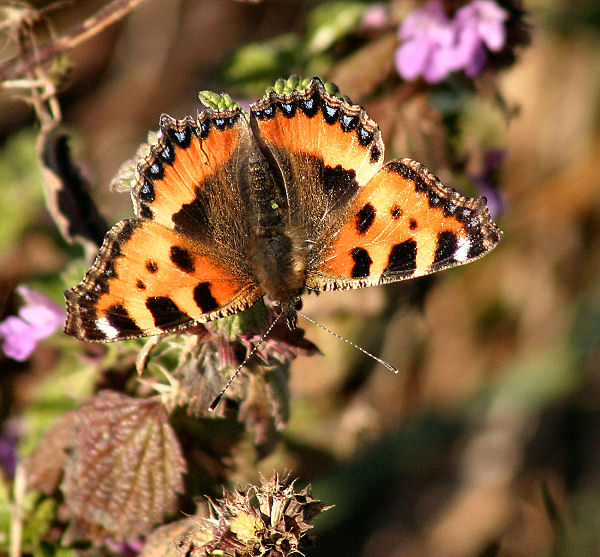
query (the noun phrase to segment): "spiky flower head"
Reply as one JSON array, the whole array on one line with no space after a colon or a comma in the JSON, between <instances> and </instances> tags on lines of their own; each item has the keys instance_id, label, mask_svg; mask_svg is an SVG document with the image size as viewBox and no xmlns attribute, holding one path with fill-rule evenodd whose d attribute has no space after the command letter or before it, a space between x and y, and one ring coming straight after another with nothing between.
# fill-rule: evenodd
<instances>
[{"instance_id":1,"label":"spiky flower head","mask_svg":"<svg viewBox=\"0 0 600 557\"><path fill-rule=\"evenodd\" d=\"M289 481L288 475L282 478L277 475L267 480L263 478L259 486L250 485L245 491L237 489L225 494L223 498L211 502L211 517L202 519L178 541L177 546L182 555L197 557L220 555L240 557L293 557L302 555L311 542L307 532L312 527L310 523L315 516L331 507L312 497L309 486L299 491L295 487L295 481Z\"/></svg>"}]
</instances>

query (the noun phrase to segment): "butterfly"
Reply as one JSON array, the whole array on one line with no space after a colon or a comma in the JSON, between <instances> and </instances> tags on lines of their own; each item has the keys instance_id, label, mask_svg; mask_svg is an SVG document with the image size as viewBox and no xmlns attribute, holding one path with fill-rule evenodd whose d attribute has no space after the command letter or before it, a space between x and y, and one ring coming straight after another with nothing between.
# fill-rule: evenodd
<instances>
[{"instance_id":1,"label":"butterfly","mask_svg":"<svg viewBox=\"0 0 600 557\"><path fill-rule=\"evenodd\" d=\"M121 221L109 230L94 263L81 282L65 292L68 314L65 331L86 341L112 341L175 332L246 310L266 296L291 329L295 326L304 292L346 290L407 280L470 262L493 250L503 234L491 218L484 197L467 198L443 184L420 163L405 158L384 163L384 146L379 128L362 108L337 95L316 78L283 80L250 106L249 116L237 105L207 108L195 118L189 116L180 120L162 114L157 141L138 162L131 192L136 217Z\"/></svg>"}]
</instances>

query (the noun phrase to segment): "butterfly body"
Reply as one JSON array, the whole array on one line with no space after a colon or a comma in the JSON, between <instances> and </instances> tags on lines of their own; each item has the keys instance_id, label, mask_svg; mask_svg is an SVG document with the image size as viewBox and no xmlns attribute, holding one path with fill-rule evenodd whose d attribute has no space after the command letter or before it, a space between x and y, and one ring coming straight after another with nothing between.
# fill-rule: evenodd
<instances>
[{"instance_id":1,"label":"butterfly body","mask_svg":"<svg viewBox=\"0 0 600 557\"><path fill-rule=\"evenodd\" d=\"M483 198L466 198L444 185L420 164L407 158L383 164L384 145L378 128L361 107L329 94L317 77L287 93L270 93L252 105L249 120L239 108L205 111L196 118L177 120L163 114L159 141L138 164L136 182L131 191L136 217L117 224L108 232L97 259L80 284L66 292L68 311L67 332L85 340L108 341L171 332L245 310L266 295L292 328L305 290L344 290L414 278L477 259L494 248L502 234L491 219Z\"/></svg>"}]
</instances>

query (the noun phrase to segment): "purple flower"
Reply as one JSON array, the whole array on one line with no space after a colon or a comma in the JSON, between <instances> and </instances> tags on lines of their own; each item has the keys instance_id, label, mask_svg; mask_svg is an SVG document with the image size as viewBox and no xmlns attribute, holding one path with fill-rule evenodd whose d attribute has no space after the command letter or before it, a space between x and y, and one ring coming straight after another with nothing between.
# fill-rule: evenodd
<instances>
[{"instance_id":1,"label":"purple flower","mask_svg":"<svg viewBox=\"0 0 600 557\"><path fill-rule=\"evenodd\" d=\"M10 316L0 323L0 338L4 338L3 351L8 357L20 361L26 360L33 353L38 341L51 335L64 324L65 314L63 310L48 298L43 295L24 286L20 286L17 290L27 303L19 311L18 316Z\"/></svg>"},{"instance_id":2,"label":"purple flower","mask_svg":"<svg viewBox=\"0 0 600 557\"><path fill-rule=\"evenodd\" d=\"M491 51L498 51L504 45L505 39L504 23L509 14L492 0L475 0L457 11L454 19L457 37L456 46L456 59L460 60L467 74L471 77L478 74L484 66L487 58L486 47Z\"/></svg>"},{"instance_id":3,"label":"purple flower","mask_svg":"<svg viewBox=\"0 0 600 557\"><path fill-rule=\"evenodd\" d=\"M451 72L464 69L471 78L482 70L487 58L487 50L496 51L504 46L505 38L504 23L509 14L492 0L475 0L459 9L452 19L448 18L440 0L430 0L427 4L408 15L401 24L399 34L402 43L396 52L396 66L401 76L407 80L413 80L420 76L430 83L434 83L444 80Z\"/></svg>"},{"instance_id":4,"label":"purple flower","mask_svg":"<svg viewBox=\"0 0 600 557\"><path fill-rule=\"evenodd\" d=\"M452 71L451 60L448 55L452 49L454 38L454 29L451 21L447 17L440 0L432 0L421 8L416 10L407 16L402 23L399 30L399 38L404 42L396 52L396 66L401 76L408 80L413 80L422 75L426 81L433 83L441 81Z\"/></svg>"},{"instance_id":5,"label":"purple flower","mask_svg":"<svg viewBox=\"0 0 600 557\"><path fill-rule=\"evenodd\" d=\"M17 457L16 456L16 450L18 442L23 430L23 424L21 420L17 418L10 418L1 426L0 441L0 466L9 478L13 478L15 473Z\"/></svg>"}]
</instances>

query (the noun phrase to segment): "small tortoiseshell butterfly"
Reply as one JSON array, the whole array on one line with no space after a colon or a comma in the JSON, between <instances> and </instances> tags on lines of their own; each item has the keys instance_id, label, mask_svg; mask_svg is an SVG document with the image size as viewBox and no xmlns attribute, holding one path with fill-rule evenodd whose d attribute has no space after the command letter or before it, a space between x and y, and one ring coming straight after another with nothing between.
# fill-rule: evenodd
<instances>
[{"instance_id":1,"label":"small tortoiseshell butterfly","mask_svg":"<svg viewBox=\"0 0 600 557\"><path fill-rule=\"evenodd\" d=\"M484 198L466 198L444 185L421 164L407 158L384 163L384 147L378 127L361 108L329 92L318 77L303 81L291 78L251 105L249 117L237 106L220 109L208 108L197 116L178 120L166 115L161 116L159 140L137 165L136 180L131 192L136 217L117 223L107 234L95 262L81 283L66 292L68 315L65 332L87 341L112 341L176 331L246 310L266 295L291 328L295 325L301 297L307 290L323 291L352 289L410 279L473 261L494 249L502 233L492 221Z\"/></svg>"}]
</instances>

